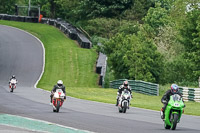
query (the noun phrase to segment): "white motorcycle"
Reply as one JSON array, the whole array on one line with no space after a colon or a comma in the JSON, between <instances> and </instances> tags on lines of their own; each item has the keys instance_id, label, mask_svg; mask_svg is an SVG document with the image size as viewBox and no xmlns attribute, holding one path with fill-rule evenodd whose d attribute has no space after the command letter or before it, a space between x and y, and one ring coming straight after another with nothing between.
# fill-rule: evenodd
<instances>
[{"instance_id":1,"label":"white motorcycle","mask_svg":"<svg viewBox=\"0 0 200 133\"><path fill-rule=\"evenodd\" d=\"M14 89L16 89L17 80L15 79L11 79L11 81L9 83L10 92L13 92Z\"/></svg>"},{"instance_id":2,"label":"white motorcycle","mask_svg":"<svg viewBox=\"0 0 200 133\"><path fill-rule=\"evenodd\" d=\"M120 113L123 113L121 112L126 113L126 110L129 109L130 102L131 98L131 96L130 92L126 89L123 91L122 92L122 93L120 97L119 96L118 104L119 102L118 108Z\"/></svg>"},{"instance_id":3,"label":"white motorcycle","mask_svg":"<svg viewBox=\"0 0 200 133\"><path fill-rule=\"evenodd\" d=\"M53 105L53 112L59 112L60 107L63 105L65 95L62 90L63 89L57 89L53 96L53 99L52 103L53 101L52 107Z\"/></svg>"}]
</instances>

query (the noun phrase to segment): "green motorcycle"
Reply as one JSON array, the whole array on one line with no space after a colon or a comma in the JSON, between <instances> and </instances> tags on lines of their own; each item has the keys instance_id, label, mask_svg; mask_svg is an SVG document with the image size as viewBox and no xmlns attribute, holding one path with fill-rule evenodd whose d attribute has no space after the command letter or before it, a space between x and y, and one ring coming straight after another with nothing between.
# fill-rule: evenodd
<instances>
[{"instance_id":1,"label":"green motorcycle","mask_svg":"<svg viewBox=\"0 0 200 133\"><path fill-rule=\"evenodd\" d=\"M176 94L175 94L171 96L170 95L170 99L167 106L165 110L165 116L164 123L165 129L170 129L175 130L177 125L178 122L179 124L180 120L180 119L184 110L183 107L184 109L184 104L182 99L180 95Z\"/></svg>"}]
</instances>

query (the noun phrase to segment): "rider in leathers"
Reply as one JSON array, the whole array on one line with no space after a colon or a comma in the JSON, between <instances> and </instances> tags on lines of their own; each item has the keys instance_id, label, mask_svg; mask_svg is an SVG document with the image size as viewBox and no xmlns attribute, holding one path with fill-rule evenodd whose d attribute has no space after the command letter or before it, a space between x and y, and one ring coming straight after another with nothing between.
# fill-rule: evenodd
<instances>
[{"instance_id":1,"label":"rider in leathers","mask_svg":"<svg viewBox=\"0 0 200 133\"><path fill-rule=\"evenodd\" d=\"M161 100L161 101L164 105L161 109L161 119L164 119L165 117L164 112L166 108L167 104L168 106L168 101L170 100L170 96L176 94L180 95L182 98L182 94L179 92L179 88L176 84L172 84L171 87L171 89L166 91Z\"/></svg>"},{"instance_id":2,"label":"rider in leathers","mask_svg":"<svg viewBox=\"0 0 200 133\"><path fill-rule=\"evenodd\" d=\"M12 75L12 76L9 81L9 85L11 82L11 80L16 80L16 85L18 82L15 76L16 75ZM13 90L10 90L10 92L13 92Z\"/></svg>"},{"instance_id":3,"label":"rider in leathers","mask_svg":"<svg viewBox=\"0 0 200 133\"><path fill-rule=\"evenodd\" d=\"M66 94L65 91L65 86L63 85L63 81L62 80L58 80L57 85L54 85L54 86L51 92L50 99L50 101L51 99L50 104L52 104L52 100L53 96L57 89L62 89L63 93ZM66 99L66 96L63 98Z\"/></svg>"},{"instance_id":4,"label":"rider in leathers","mask_svg":"<svg viewBox=\"0 0 200 133\"><path fill-rule=\"evenodd\" d=\"M16 75L12 75L12 76L9 81L9 85L12 79L16 80L17 83L17 80L15 76Z\"/></svg>"},{"instance_id":5,"label":"rider in leathers","mask_svg":"<svg viewBox=\"0 0 200 133\"><path fill-rule=\"evenodd\" d=\"M118 106L119 102L118 104L119 97L121 96L122 90L123 92L125 88L126 89L130 92L131 96L132 99L132 92L130 87L128 83L128 81L124 81L123 83L124 84L120 86L117 93L118 94L117 99L116 106Z\"/></svg>"}]
</instances>

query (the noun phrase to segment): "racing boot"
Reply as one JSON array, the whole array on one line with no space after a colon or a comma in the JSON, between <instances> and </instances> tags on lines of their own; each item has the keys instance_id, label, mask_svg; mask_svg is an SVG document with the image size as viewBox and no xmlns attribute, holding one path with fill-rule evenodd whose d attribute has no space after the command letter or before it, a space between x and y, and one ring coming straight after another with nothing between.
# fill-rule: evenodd
<instances>
[{"instance_id":1,"label":"racing boot","mask_svg":"<svg viewBox=\"0 0 200 133\"><path fill-rule=\"evenodd\" d=\"M165 120L164 119L165 117L163 108L161 108L161 113L160 111L161 119Z\"/></svg>"},{"instance_id":2,"label":"racing boot","mask_svg":"<svg viewBox=\"0 0 200 133\"><path fill-rule=\"evenodd\" d=\"M117 100L116 105L117 107L119 103L118 102L118 98Z\"/></svg>"},{"instance_id":3,"label":"racing boot","mask_svg":"<svg viewBox=\"0 0 200 133\"><path fill-rule=\"evenodd\" d=\"M50 96L50 105L52 105L52 96Z\"/></svg>"}]
</instances>

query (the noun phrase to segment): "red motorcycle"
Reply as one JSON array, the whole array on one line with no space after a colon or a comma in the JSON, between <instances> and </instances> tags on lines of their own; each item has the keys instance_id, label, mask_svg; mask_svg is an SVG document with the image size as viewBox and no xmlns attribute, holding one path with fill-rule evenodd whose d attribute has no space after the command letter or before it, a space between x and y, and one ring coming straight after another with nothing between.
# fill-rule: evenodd
<instances>
[{"instance_id":1,"label":"red motorcycle","mask_svg":"<svg viewBox=\"0 0 200 133\"><path fill-rule=\"evenodd\" d=\"M53 112L59 112L60 107L63 105L65 95L62 90L63 89L57 89L53 96L53 102L52 100L53 104L52 103L53 107Z\"/></svg>"}]
</instances>

